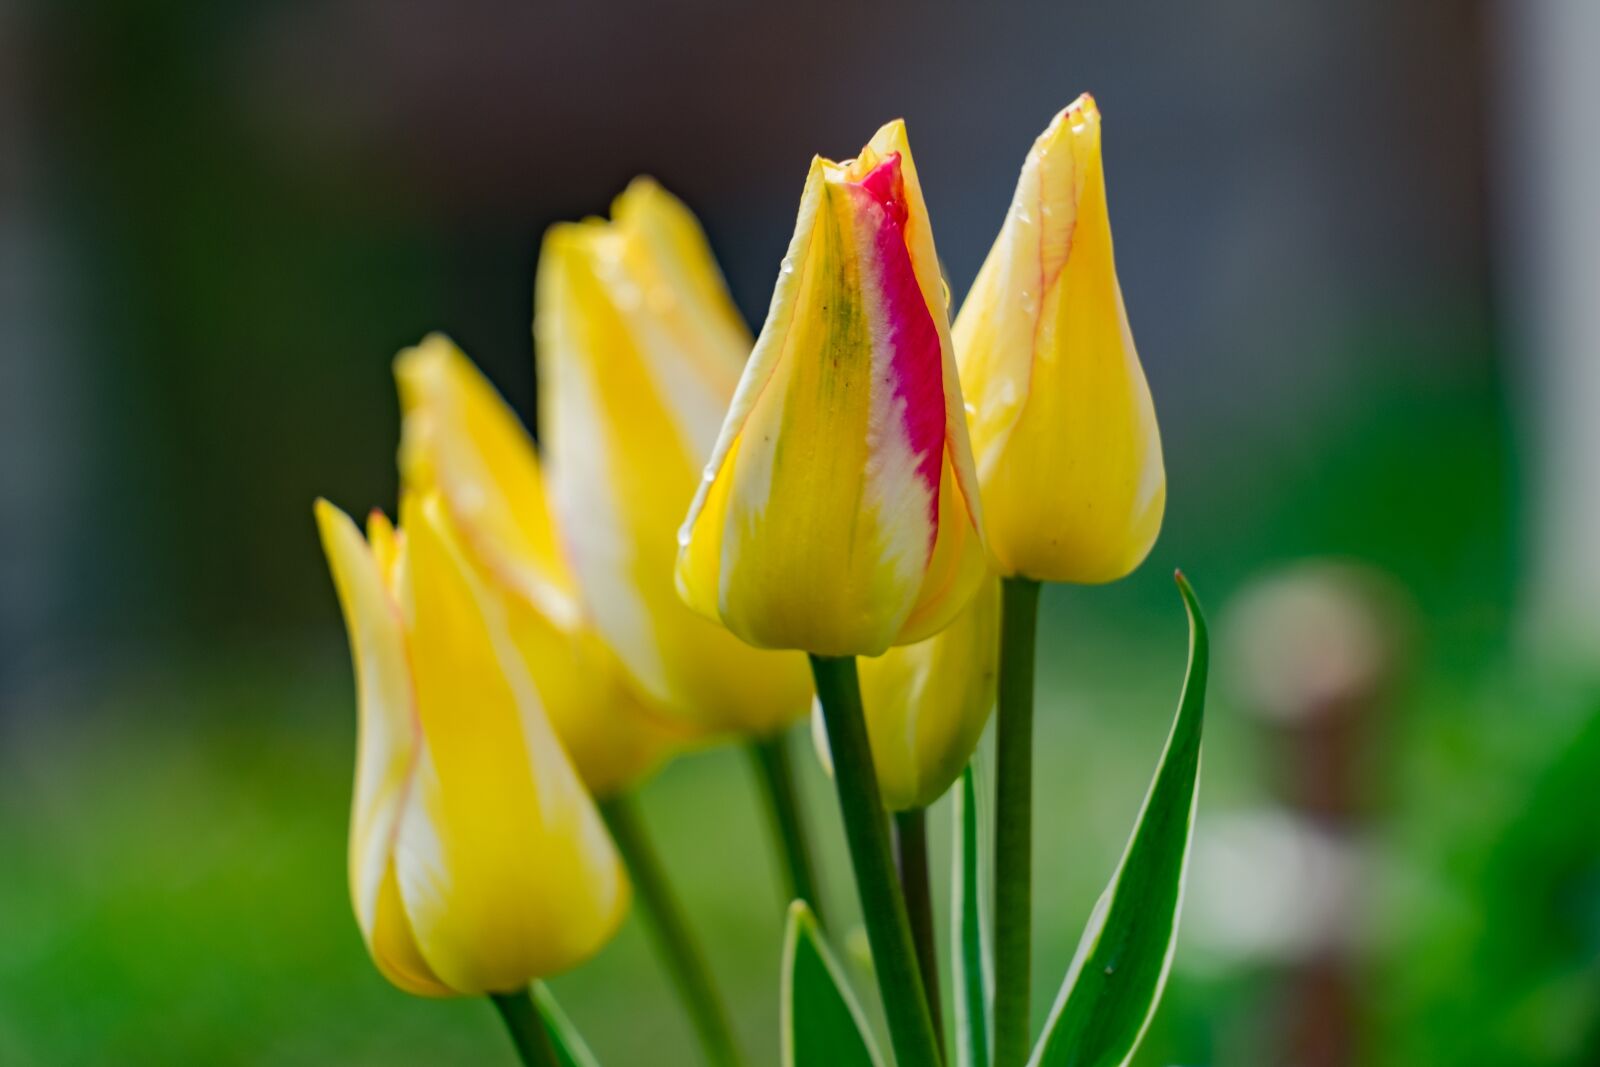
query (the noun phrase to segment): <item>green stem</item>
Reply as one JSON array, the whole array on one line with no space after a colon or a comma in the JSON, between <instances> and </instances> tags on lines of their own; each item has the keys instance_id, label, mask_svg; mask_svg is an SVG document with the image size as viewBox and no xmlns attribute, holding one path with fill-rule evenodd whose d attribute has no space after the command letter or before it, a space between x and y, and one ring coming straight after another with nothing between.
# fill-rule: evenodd
<instances>
[{"instance_id":1,"label":"green stem","mask_svg":"<svg viewBox=\"0 0 1600 1067\"><path fill-rule=\"evenodd\" d=\"M827 730L837 793L876 975L898 1067L937 1067L941 1062L913 942L909 920L890 849L889 823L881 802L863 712L854 657L835 658L812 655L811 664Z\"/></svg>"},{"instance_id":2,"label":"green stem","mask_svg":"<svg viewBox=\"0 0 1600 1067\"><path fill-rule=\"evenodd\" d=\"M671 887L634 803L625 793L600 801L600 810L625 861L647 921L708 1060L715 1067L734 1067L742 1062L726 1010L714 986L707 963L689 927L687 918Z\"/></svg>"},{"instance_id":3,"label":"green stem","mask_svg":"<svg viewBox=\"0 0 1600 1067\"><path fill-rule=\"evenodd\" d=\"M501 1015L522 1064L526 1067L559 1067L560 1062L544 1023L533 1003L528 988L514 993L490 994L490 998Z\"/></svg>"},{"instance_id":4,"label":"green stem","mask_svg":"<svg viewBox=\"0 0 1600 1067\"><path fill-rule=\"evenodd\" d=\"M938 958L936 944L929 858L926 808L914 808L894 813L893 823L896 858L907 907L909 921L928 1004L932 1025L942 1057L944 1050Z\"/></svg>"},{"instance_id":5,"label":"green stem","mask_svg":"<svg viewBox=\"0 0 1600 1067\"><path fill-rule=\"evenodd\" d=\"M766 803L772 837L781 854L785 908L794 899L805 900L820 925L825 925L804 821L789 756L789 733L783 730L769 738L750 742L748 747Z\"/></svg>"},{"instance_id":6,"label":"green stem","mask_svg":"<svg viewBox=\"0 0 1600 1067\"><path fill-rule=\"evenodd\" d=\"M1025 578L1006 578L1003 583L997 713L994 924L994 1067L1019 1067L1027 1061L1030 1043L1032 755L1034 670L1039 583Z\"/></svg>"}]
</instances>

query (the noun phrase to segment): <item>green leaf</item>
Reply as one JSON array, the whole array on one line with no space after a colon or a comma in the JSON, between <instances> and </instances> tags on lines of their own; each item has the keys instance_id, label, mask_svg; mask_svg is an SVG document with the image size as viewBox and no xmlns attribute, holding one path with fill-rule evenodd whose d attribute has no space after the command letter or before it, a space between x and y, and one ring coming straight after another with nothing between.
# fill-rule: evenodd
<instances>
[{"instance_id":1,"label":"green leaf","mask_svg":"<svg viewBox=\"0 0 1600 1067\"><path fill-rule=\"evenodd\" d=\"M952 955L955 1012L957 1067L989 1067L991 1058L989 1049L990 1013L989 991L991 967L983 921L985 909L978 877L982 866L979 848L979 818L974 767L970 763L963 773L960 789L954 796L953 824L954 828L951 914L954 924L955 951Z\"/></svg>"},{"instance_id":2,"label":"green leaf","mask_svg":"<svg viewBox=\"0 0 1600 1067\"><path fill-rule=\"evenodd\" d=\"M881 1060L871 1040L860 1008L854 999L841 972L819 936L815 917L803 901L797 900L790 905L784 948L781 1029L782 1061L784 1067L881 1067Z\"/></svg>"},{"instance_id":3,"label":"green leaf","mask_svg":"<svg viewBox=\"0 0 1600 1067\"><path fill-rule=\"evenodd\" d=\"M547 1029L561 1067L598 1067L598 1062L570 1020L558 1005L548 987L541 981L532 984L532 999Z\"/></svg>"},{"instance_id":4,"label":"green leaf","mask_svg":"<svg viewBox=\"0 0 1600 1067\"><path fill-rule=\"evenodd\" d=\"M1179 573L1176 579L1190 622L1189 664L1179 707L1162 759L1118 871L1096 905L1029 1067L1119 1067L1129 1062L1155 1010L1171 964L1196 805L1208 660L1208 637L1202 613L1187 580Z\"/></svg>"}]
</instances>

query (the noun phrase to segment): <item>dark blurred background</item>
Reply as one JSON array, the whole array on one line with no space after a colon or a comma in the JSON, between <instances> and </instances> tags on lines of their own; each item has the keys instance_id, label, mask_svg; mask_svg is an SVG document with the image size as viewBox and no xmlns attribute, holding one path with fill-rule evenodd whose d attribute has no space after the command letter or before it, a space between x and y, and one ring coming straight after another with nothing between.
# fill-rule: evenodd
<instances>
[{"instance_id":1,"label":"dark blurred background","mask_svg":"<svg viewBox=\"0 0 1600 1067\"><path fill-rule=\"evenodd\" d=\"M1049 590L1043 640L1042 819L1038 998L1041 1017L1143 796L1182 676L1182 617L1167 577L1181 563L1219 622L1219 662L1195 870L1178 970L1139 1064L1555 1064L1600 1062L1600 732L1598 727L1600 459L1600 206L1600 7L1583 0L1227 0L1201 5L1074 3L1006 6L640 4L3 0L0 30L0 1063L442 1063L505 1055L486 1005L417 1003L388 988L365 961L342 881L354 713L345 642L308 511L318 493L351 510L393 505L398 422L388 360L430 329L451 333L533 425L531 290L538 238L550 222L601 212L634 173L652 173L699 212L746 318L760 323L811 154L848 157L885 119L906 117L948 276L959 300L999 227L1025 150L1053 113L1086 88L1099 100L1120 278L1161 422L1170 483L1167 525L1147 566L1111 588ZM644 791L646 804L759 1062L774 1062L779 911L768 871L738 859L764 849L736 753L680 760ZM694 1062L663 979L632 922L614 947L555 987L608 1064ZM836 837L821 777L807 769L814 810ZM832 887L842 908L850 896L836 839Z\"/></svg>"}]
</instances>

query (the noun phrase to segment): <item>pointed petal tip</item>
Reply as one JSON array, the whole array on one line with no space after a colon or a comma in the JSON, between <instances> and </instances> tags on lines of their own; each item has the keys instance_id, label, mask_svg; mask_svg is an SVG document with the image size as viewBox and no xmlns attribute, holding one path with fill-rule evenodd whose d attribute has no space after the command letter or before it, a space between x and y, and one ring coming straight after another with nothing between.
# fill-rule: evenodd
<instances>
[{"instance_id":1,"label":"pointed petal tip","mask_svg":"<svg viewBox=\"0 0 1600 1067\"><path fill-rule=\"evenodd\" d=\"M330 534L341 522L351 522L348 515L341 509L325 497L317 496L313 503L313 514L321 535L326 540Z\"/></svg>"},{"instance_id":2,"label":"pointed petal tip","mask_svg":"<svg viewBox=\"0 0 1600 1067\"><path fill-rule=\"evenodd\" d=\"M368 513L366 522L367 538L370 543L376 543L381 540L386 541L393 538L396 532L394 524L381 507L373 507Z\"/></svg>"},{"instance_id":3,"label":"pointed petal tip","mask_svg":"<svg viewBox=\"0 0 1600 1067\"><path fill-rule=\"evenodd\" d=\"M392 371L401 390L404 404L407 385L418 384L422 375L431 368L445 365L461 354L458 346L443 331L430 331L414 345L402 349L396 354L392 363Z\"/></svg>"},{"instance_id":4,"label":"pointed petal tip","mask_svg":"<svg viewBox=\"0 0 1600 1067\"><path fill-rule=\"evenodd\" d=\"M907 141L908 135L906 122L903 117L896 117L883 124L869 143L878 144L881 138L884 143L903 144Z\"/></svg>"},{"instance_id":5,"label":"pointed petal tip","mask_svg":"<svg viewBox=\"0 0 1600 1067\"><path fill-rule=\"evenodd\" d=\"M622 192L614 198L611 207L611 215L614 220L622 220L632 211L640 209L653 199L666 193L665 189L657 179L647 174L639 174L632 178Z\"/></svg>"},{"instance_id":6,"label":"pointed petal tip","mask_svg":"<svg viewBox=\"0 0 1600 1067\"><path fill-rule=\"evenodd\" d=\"M1094 99L1089 93L1083 93L1054 116L1049 124L1039 137L1035 147L1035 152L1060 146L1081 152L1085 146L1097 141L1101 124L1101 115Z\"/></svg>"}]
</instances>

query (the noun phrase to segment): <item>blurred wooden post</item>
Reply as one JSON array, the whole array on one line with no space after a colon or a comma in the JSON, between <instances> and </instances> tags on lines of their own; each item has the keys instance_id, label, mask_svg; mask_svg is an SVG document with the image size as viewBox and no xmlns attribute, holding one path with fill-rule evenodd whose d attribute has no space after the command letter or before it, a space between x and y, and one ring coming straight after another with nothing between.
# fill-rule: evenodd
<instances>
[{"instance_id":1,"label":"blurred wooden post","mask_svg":"<svg viewBox=\"0 0 1600 1067\"><path fill-rule=\"evenodd\" d=\"M1406 630L1401 598L1381 574L1350 564L1310 561L1267 579L1242 595L1229 631L1243 700L1267 730L1270 784L1296 837L1315 844L1334 869L1297 871L1296 879L1324 878L1333 884L1301 886L1319 903L1307 907L1307 929L1280 960L1282 1001L1266 1016L1278 1022L1268 1040L1268 1062L1289 1067L1350 1067L1361 1062L1358 945L1362 914L1360 866L1365 828L1375 802L1377 743L1402 664Z\"/></svg>"}]
</instances>

